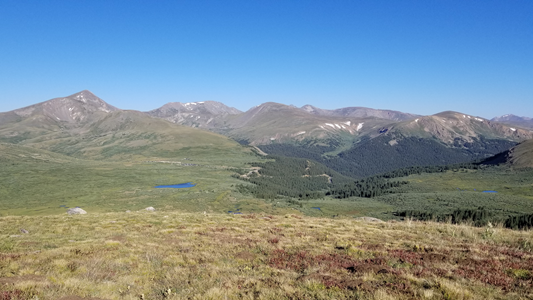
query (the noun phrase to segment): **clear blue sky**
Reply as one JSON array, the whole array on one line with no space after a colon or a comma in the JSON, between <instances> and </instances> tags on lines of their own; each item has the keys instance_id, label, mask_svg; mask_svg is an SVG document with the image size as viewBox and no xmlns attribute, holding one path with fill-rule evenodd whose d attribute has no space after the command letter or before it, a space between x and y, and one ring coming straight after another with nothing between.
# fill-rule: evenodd
<instances>
[{"instance_id":1,"label":"clear blue sky","mask_svg":"<svg viewBox=\"0 0 533 300\"><path fill-rule=\"evenodd\" d=\"M488 118L509 113L533 118L533 0L455 0L290 1L286 0L169 1L47 0L0 0L0 111L7 111L88 89L107 102L120 108L145 111L157 108L168 102L219 101L242 110L270 101L299 106L308 104L327 109L355 106L397 110L427 115L446 110L453 110Z\"/></svg>"}]
</instances>

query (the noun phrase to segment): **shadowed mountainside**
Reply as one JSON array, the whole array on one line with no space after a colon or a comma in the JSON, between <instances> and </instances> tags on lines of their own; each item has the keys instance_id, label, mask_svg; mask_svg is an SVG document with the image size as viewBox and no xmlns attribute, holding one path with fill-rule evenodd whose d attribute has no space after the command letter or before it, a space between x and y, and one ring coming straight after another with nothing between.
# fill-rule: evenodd
<instances>
[{"instance_id":1,"label":"shadowed mountainside","mask_svg":"<svg viewBox=\"0 0 533 300\"><path fill-rule=\"evenodd\" d=\"M533 168L533 139L523 142L508 150L489 158L482 163L492 165L497 164L504 164L516 168Z\"/></svg>"}]
</instances>

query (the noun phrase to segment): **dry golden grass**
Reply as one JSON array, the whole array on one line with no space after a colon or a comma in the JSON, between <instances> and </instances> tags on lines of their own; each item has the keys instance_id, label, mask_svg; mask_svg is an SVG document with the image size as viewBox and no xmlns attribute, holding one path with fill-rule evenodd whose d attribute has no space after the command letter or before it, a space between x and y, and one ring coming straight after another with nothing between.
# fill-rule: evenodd
<instances>
[{"instance_id":1,"label":"dry golden grass","mask_svg":"<svg viewBox=\"0 0 533 300\"><path fill-rule=\"evenodd\" d=\"M74 216L0 217L0 299L266 299L533 299L533 235L531 231L513 231L501 228L478 228L462 225L410 222L384 223L366 223L350 219L328 219L297 216L198 214L170 211L94 214ZM21 228L28 230L28 234L20 233Z\"/></svg>"}]
</instances>

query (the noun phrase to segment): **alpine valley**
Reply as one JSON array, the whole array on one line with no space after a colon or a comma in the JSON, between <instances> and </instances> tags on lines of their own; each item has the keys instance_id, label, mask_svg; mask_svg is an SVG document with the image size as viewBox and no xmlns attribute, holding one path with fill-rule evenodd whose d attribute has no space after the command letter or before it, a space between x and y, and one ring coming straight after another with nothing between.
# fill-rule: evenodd
<instances>
[{"instance_id":1,"label":"alpine valley","mask_svg":"<svg viewBox=\"0 0 533 300\"><path fill-rule=\"evenodd\" d=\"M307 105L302 108L269 102L242 112L218 102L170 103L147 113L113 107L87 90L0 114L0 299L95 299L373 299L532 299L533 283L533 131L526 117L503 116L492 120L452 111L423 116L395 111L356 107L327 110Z\"/></svg>"},{"instance_id":2,"label":"alpine valley","mask_svg":"<svg viewBox=\"0 0 533 300\"><path fill-rule=\"evenodd\" d=\"M327 110L307 105L300 108L272 102L265 103L243 112L214 101L187 103L170 103L149 112L125 110L112 106L85 89L71 96L58 98L0 114L0 160L2 164L0 202L3 214L51 214L63 212L66 207L82 206L97 211L120 211L157 205L161 207L191 211L268 211L274 213L297 210L304 214L367 215L388 219L405 217L407 207L413 216L420 216L428 211L419 211L421 193L409 197L416 203L405 205L389 198L399 193L405 195L415 191L442 193L450 188L445 179L435 180L435 173L454 174L449 179L461 189L457 181L462 176L489 178L484 189L493 189L503 181L494 169L503 168L520 178L515 188L506 186L506 191L515 197L508 206L517 209L495 213L493 217L503 222L509 214L533 213L531 201L531 178L524 180L527 168L532 166L532 146L533 130L526 125L528 119L505 116L500 118L504 123L458 112L448 111L426 116L396 111L357 107ZM471 204L443 200L444 207L434 206L433 216L449 216L456 209L469 209L484 206L476 193ZM154 185L169 185L193 181L196 186L182 191L154 190ZM404 176L423 176L415 182L438 181L422 188ZM493 175L482 175L487 167ZM492 210L503 209L497 204ZM508 197L501 193L494 197Z\"/></svg>"}]
</instances>

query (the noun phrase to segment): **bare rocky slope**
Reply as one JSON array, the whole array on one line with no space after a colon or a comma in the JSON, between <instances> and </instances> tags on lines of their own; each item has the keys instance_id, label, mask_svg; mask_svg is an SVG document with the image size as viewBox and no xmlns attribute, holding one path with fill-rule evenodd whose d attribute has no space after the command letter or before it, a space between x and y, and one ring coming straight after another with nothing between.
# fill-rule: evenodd
<instances>
[{"instance_id":1,"label":"bare rocky slope","mask_svg":"<svg viewBox=\"0 0 533 300\"><path fill-rule=\"evenodd\" d=\"M161 118L169 121L175 123L192 127L197 127L211 129L219 128L224 126L224 122L227 116L241 114L242 112L235 108L226 106L222 103L214 101L205 101L201 102L196 102L186 103L174 102L168 103L157 109L146 112L150 116Z\"/></svg>"},{"instance_id":2,"label":"bare rocky slope","mask_svg":"<svg viewBox=\"0 0 533 300\"><path fill-rule=\"evenodd\" d=\"M469 143L482 136L489 139L500 139L518 142L533 138L533 131L528 129L514 127L501 123L491 121L486 119L452 111L438 113L434 115L421 117L412 120L399 123L390 128L389 134L396 133L401 133L405 135L427 138L434 138L446 144L454 146L461 146L457 143Z\"/></svg>"}]
</instances>

